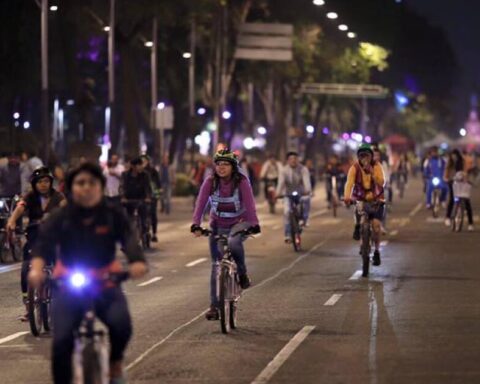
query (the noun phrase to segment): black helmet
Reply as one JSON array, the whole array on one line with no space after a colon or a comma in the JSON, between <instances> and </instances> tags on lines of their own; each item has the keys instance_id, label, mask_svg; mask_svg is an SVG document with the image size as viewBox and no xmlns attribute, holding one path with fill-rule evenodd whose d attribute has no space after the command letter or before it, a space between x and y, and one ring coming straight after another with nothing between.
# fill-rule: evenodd
<instances>
[{"instance_id":1,"label":"black helmet","mask_svg":"<svg viewBox=\"0 0 480 384\"><path fill-rule=\"evenodd\" d=\"M84 172L91 174L95 178L99 180L103 189L106 184L106 179L101 168L96 164L88 162L80 165L69 172L66 178L66 182L65 184L67 192L71 192L72 187L74 179L81 173Z\"/></svg>"},{"instance_id":2,"label":"black helmet","mask_svg":"<svg viewBox=\"0 0 480 384\"><path fill-rule=\"evenodd\" d=\"M239 162L238 159L237 155L233 152L226 148L220 150L215 154L214 159L214 163L216 163L220 161L225 161L231 163L234 168L238 167Z\"/></svg>"},{"instance_id":3,"label":"black helmet","mask_svg":"<svg viewBox=\"0 0 480 384\"><path fill-rule=\"evenodd\" d=\"M38 181L41 179L48 177L52 183L54 178L49 168L44 166L40 166L42 167L39 167L33 171L30 177L30 181L33 189Z\"/></svg>"}]
</instances>

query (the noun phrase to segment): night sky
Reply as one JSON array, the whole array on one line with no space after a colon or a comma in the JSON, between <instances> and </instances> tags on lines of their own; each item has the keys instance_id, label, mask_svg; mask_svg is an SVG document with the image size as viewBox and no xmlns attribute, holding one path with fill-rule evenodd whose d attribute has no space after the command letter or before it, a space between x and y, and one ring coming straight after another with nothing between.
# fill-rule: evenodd
<instances>
[{"instance_id":1,"label":"night sky","mask_svg":"<svg viewBox=\"0 0 480 384\"><path fill-rule=\"evenodd\" d=\"M455 92L456 99L458 103L455 107L458 117L466 116L469 108L469 102L471 94L480 89L480 1L476 0L407 0L408 4L430 20L433 25L442 26L446 30L453 48L456 53L460 73L459 84Z\"/></svg>"}]
</instances>

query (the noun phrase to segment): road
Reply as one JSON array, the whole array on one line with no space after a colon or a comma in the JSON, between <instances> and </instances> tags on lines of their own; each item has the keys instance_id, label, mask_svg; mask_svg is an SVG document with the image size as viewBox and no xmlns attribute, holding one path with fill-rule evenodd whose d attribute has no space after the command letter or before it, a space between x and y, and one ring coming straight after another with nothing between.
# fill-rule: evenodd
<instances>
[{"instance_id":1,"label":"road","mask_svg":"<svg viewBox=\"0 0 480 384\"><path fill-rule=\"evenodd\" d=\"M374 269L369 279L359 278L360 260L357 243L352 240L352 212L342 209L337 220L326 210L322 192L315 199L311 224L304 234L304 252L296 254L282 242L281 216L269 216L264 206L259 210L264 234L247 242L247 260L254 286L246 292L240 303L239 329L230 335L221 334L218 323L204 321L203 314L208 305L208 279L210 266L206 239L194 239L188 234L190 207L185 202L177 206L176 216L161 224L158 249L148 255L152 267L148 277L125 285L134 321L135 334L127 355L129 383L142 384L173 383L383 383L479 383L480 378L480 264L478 251L480 244L479 232L454 234L440 221L431 221L429 212L423 209L420 181L412 181L408 187L404 200L395 202L390 216L389 231L382 244L383 265ZM49 336L35 338L26 333L28 327L14 319L23 311L19 302L18 271L0 270L0 380L2 384L49 383ZM477 191L473 203L478 206L480 195Z\"/></svg>"}]
</instances>

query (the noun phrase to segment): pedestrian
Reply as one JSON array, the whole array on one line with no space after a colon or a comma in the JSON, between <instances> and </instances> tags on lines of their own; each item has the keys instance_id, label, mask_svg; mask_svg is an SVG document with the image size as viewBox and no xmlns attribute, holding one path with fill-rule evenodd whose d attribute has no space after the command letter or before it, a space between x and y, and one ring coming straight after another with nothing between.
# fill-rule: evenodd
<instances>
[{"instance_id":1,"label":"pedestrian","mask_svg":"<svg viewBox=\"0 0 480 384\"><path fill-rule=\"evenodd\" d=\"M104 170L104 175L106 179L105 195L107 200L115 205L120 205L120 191L119 191L121 180L122 174L125 170L125 167L120 163L118 154L113 153L110 158Z\"/></svg>"},{"instance_id":2,"label":"pedestrian","mask_svg":"<svg viewBox=\"0 0 480 384\"><path fill-rule=\"evenodd\" d=\"M172 190L174 189L176 180L174 167L169 163L169 154L164 154L160 167L160 171L161 193L161 212L169 215L171 212L171 200Z\"/></svg>"},{"instance_id":3,"label":"pedestrian","mask_svg":"<svg viewBox=\"0 0 480 384\"><path fill-rule=\"evenodd\" d=\"M454 149L448 154L448 158L447 163L445 168L444 177L445 182L447 182L449 194L445 222L445 226L451 226L451 217L454 205L455 196L454 195L453 187L455 176L458 172L464 171L465 167L465 163L464 159L462 155L458 149Z\"/></svg>"},{"instance_id":4,"label":"pedestrian","mask_svg":"<svg viewBox=\"0 0 480 384\"><path fill-rule=\"evenodd\" d=\"M10 199L18 195L21 195L22 189L20 160L17 154L10 154L8 157L8 162L5 168L0 168L0 184L2 187L2 197L10 198Z\"/></svg>"},{"instance_id":5,"label":"pedestrian","mask_svg":"<svg viewBox=\"0 0 480 384\"><path fill-rule=\"evenodd\" d=\"M34 170L35 170L43 166L42 160L36 156L34 152L23 151L20 158L21 184L21 189L22 195L26 195L30 191L31 187L30 178Z\"/></svg>"}]
</instances>

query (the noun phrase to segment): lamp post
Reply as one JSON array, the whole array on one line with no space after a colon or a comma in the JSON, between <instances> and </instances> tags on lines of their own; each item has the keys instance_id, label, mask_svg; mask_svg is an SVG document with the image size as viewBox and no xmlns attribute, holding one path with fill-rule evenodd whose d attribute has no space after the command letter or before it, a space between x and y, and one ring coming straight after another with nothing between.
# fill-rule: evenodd
<instances>
[{"instance_id":1,"label":"lamp post","mask_svg":"<svg viewBox=\"0 0 480 384\"><path fill-rule=\"evenodd\" d=\"M43 140L43 157L45 162L48 161L50 153L51 137L49 117L49 110L48 101L49 97L48 82L48 10L49 12L48 4L48 0L42 0L40 5L41 11L41 124Z\"/></svg>"},{"instance_id":2,"label":"lamp post","mask_svg":"<svg viewBox=\"0 0 480 384\"><path fill-rule=\"evenodd\" d=\"M108 33L108 97L109 117L107 129L106 133L115 139L110 141L116 146L118 144L116 128L115 97L115 64L114 60L115 46L115 0L110 0L109 21L108 29L104 28ZM118 148L114 148L115 151Z\"/></svg>"},{"instance_id":3,"label":"lamp post","mask_svg":"<svg viewBox=\"0 0 480 384\"><path fill-rule=\"evenodd\" d=\"M158 28L157 19L158 18L154 17L152 25L152 33L151 60L151 128L155 138L156 137L159 136L157 141L158 145L157 154L161 162L164 148L163 127L164 126L160 126L160 131L161 132L157 133L156 114L158 101L157 88L158 79L157 70L157 58L158 36Z\"/></svg>"}]
</instances>

